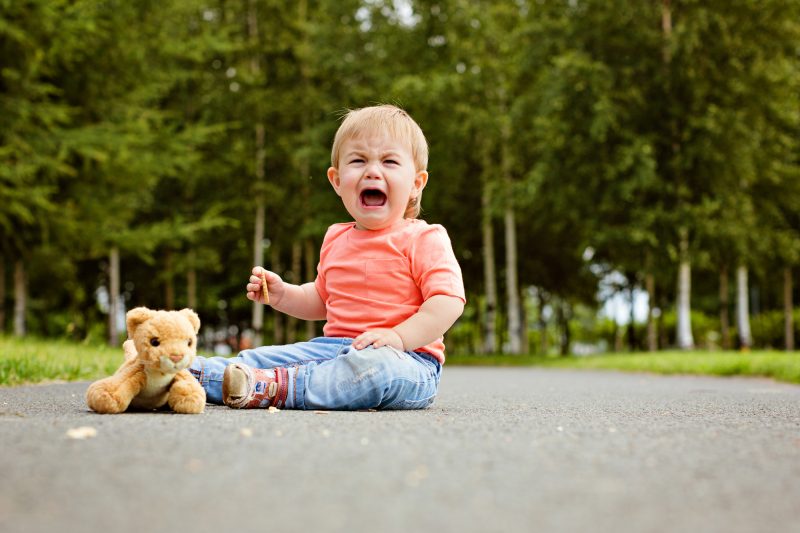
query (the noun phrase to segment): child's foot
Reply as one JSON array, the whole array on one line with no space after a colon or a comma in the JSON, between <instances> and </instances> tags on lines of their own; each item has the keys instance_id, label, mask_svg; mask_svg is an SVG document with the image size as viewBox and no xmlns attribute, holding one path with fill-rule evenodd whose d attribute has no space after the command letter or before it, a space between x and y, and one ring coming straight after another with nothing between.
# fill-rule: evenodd
<instances>
[{"instance_id":1,"label":"child's foot","mask_svg":"<svg viewBox=\"0 0 800 533\"><path fill-rule=\"evenodd\" d=\"M223 376L222 393L223 402L231 408L265 408L270 406L281 407L285 404L286 397L288 390L288 372L286 368L266 369L256 369L240 363L231 363L226 368Z\"/></svg>"}]
</instances>

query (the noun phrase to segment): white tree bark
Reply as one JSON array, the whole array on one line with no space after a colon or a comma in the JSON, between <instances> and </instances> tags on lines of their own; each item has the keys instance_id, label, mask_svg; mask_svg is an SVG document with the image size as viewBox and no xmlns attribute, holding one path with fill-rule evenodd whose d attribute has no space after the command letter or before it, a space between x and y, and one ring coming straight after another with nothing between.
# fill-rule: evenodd
<instances>
[{"instance_id":1,"label":"white tree bark","mask_svg":"<svg viewBox=\"0 0 800 533\"><path fill-rule=\"evenodd\" d=\"M6 265L4 256L0 255L0 334L5 333L5 325L6 315L5 310L6 288Z\"/></svg>"},{"instance_id":2,"label":"white tree bark","mask_svg":"<svg viewBox=\"0 0 800 533\"><path fill-rule=\"evenodd\" d=\"M265 207L263 193L259 190L256 196L256 206L253 249L254 253L254 265L263 265L263 259L264 253L263 244L265 233L264 227L265 223ZM255 175L258 186L263 183L265 174L264 162L265 156L265 131L263 123L257 122L255 126ZM254 331L254 346L260 346L263 342L263 320L264 314L263 304L254 301L252 309L252 324ZM250 0L248 4L248 34L251 44L258 44L258 25L256 0ZM260 64L258 54L254 52L250 64L252 77L257 81L260 76ZM257 115L256 120L260 121L261 117Z\"/></svg>"},{"instance_id":3,"label":"white tree bark","mask_svg":"<svg viewBox=\"0 0 800 533\"><path fill-rule=\"evenodd\" d=\"M187 271L187 307L194 309L197 305L197 273L195 264L196 256L194 249L190 250L188 255L189 267Z\"/></svg>"},{"instance_id":4,"label":"white tree bark","mask_svg":"<svg viewBox=\"0 0 800 533\"><path fill-rule=\"evenodd\" d=\"M653 352L658 351L658 343L654 311L656 307L655 300L655 278L649 266L645 276L645 287L648 294L648 306L647 329L647 341L648 351Z\"/></svg>"},{"instance_id":5,"label":"white tree bark","mask_svg":"<svg viewBox=\"0 0 800 533\"><path fill-rule=\"evenodd\" d=\"M509 353L520 354L522 350L521 341L521 322L519 298L517 256L517 243L515 225L515 213L513 207L507 206L505 210L504 217L506 260L506 280L507 296Z\"/></svg>"},{"instance_id":6,"label":"white tree bark","mask_svg":"<svg viewBox=\"0 0 800 533\"><path fill-rule=\"evenodd\" d=\"M793 285L792 270L789 266L784 269L784 324L785 330L784 334L785 340L785 349L788 351L793 351L795 347L793 312Z\"/></svg>"},{"instance_id":7,"label":"white tree bark","mask_svg":"<svg viewBox=\"0 0 800 533\"><path fill-rule=\"evenodd\" d=\"M752 340L749 317L749 299L748 276L748 271L747 267L740 265L737 269L737 313L736 311L738 333L741 349L748 350L752 344Z\"/></svg>"},{"instance_id":8,"label":"white tree bark","mask_svg":"<svg viewBox=\"0 0 800 533\"><path fill-rule=\"evenodd\" d=\"M108 339L109 345L115 347L119 345L119 332L117 326L117 318L119 310L120 272L120 260L118 247L114 246L110 249L109 258L109 314L108 321L109 335Z\"/></svg>"},{"instance_id":9,"label":"white tree bark","mask_svg":"<svg viewBox=\"0 0 800 533\"><path fill-rule=\"evenodd\" d=\"M720 271L719 295L720 315L721 345L723 350L729 350L730 348L729 308L729 294L728 267L724 264Z\"/></svg>"},{"instance_id":10,"label":"white tree bark","mask_svg":"<svg viewBox=\"0 0 800 533\"><path fill-rule=\"evenodd\" d=\"M688 251L688 232L684 227L680 231L680 260L678 276L677 326L677 344L680 349L687 350L694 348L694 341L691 326L691 307L690 303L691 291L691 264Z\"/></svg>"},{"instance_id":11,"label":"white tree bark","mask_svg":"<svg viewBox=\"0 0 800 533\"><path fill-rule=\"evenodd\" d=\"M22 337L26 335L27 290L27 285L24 262L20 258L15 262L14 277L14 296L15 300L14 311L14 324L13 331L15 336Z\"/></svg>"},{"instance_id":12,"label":"white tree bark","mask_svg":"<svg viewBox=\"0 0 800 533\"><path fill-rule=\"evenodd\" d=\"M496 269L494 243L494 232L491 213L491 190L488 185L484 184L482 192L482 244L486 310L484 316L483 333L483 353L497 353L496 323L497 299Z\"/></svg>"}]
</instances>

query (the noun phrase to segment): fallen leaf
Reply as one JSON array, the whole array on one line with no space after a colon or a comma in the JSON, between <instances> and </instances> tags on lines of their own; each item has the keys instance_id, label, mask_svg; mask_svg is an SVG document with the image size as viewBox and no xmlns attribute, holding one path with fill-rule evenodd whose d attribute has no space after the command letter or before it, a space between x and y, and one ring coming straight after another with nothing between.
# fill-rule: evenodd
<instances>
[{"instance_id":1,"label":"fallen leaf","mask_svg":"<svg viewBox=\"0 0 800 533\"><path fill-rule=\"evenodd\" d=\"M273 406L269 406L267 410L271 413L279 412L281 410Z\"/></svg>"},{"instance_id":2,"label":"fallen leaf","mask_svg":"<svg viewBox=\"0 0 800 533\"><path fill-rule=\"evenodd\" d=\"M97 431L94 427L83 426L82 427L74 428L68 430L66 434L68 438L79 440L82 440L95 437L97 435Z\"/></svg>"}]
</instances>

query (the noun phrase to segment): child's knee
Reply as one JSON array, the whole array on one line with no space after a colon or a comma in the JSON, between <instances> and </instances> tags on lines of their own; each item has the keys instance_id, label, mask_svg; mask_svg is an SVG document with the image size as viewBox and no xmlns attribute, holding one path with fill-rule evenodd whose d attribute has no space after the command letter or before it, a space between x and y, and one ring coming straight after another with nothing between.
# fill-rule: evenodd
<instances>
[{"instance_id":1,"label":"child's knee","mask_svg":"<svg viewBox=\"0 0 800 533\"><path fill-rule=\"evenodd\" d=\"M370 347L359 350L352 349L344 358L353 374L353 379L358 381L369 380L374 380L387 375L393 373L393 367L400 361L405 354L391 347L385 347L377 348Z\"/></svg>"}]
</instances>

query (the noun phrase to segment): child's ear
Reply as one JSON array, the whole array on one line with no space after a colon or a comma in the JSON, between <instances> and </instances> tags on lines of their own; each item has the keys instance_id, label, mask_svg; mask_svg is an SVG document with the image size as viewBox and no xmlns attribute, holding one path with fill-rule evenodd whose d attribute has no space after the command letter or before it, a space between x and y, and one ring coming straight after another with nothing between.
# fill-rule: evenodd
<instances>
[{"instance_id":1,"label":"child's ear","mask_svg":"<svg viewBox=\"0 0 800 533\"><path fill-rule=\"evenodd\" d=\"M340 181L339 173L337 168L333 167L329 167L327 171L327 176L329 181L338 195L340 195L339 191Z\"/></svg>"},{"instance_id":2,"label":"child's ear","mask_svg":"<svg viewBox=\"0 0 800 533\"><path fill-rule=\"evenodd\" d=\"M429 175L426 170L422 170L417 172L414 183L415 190L417 194L421 193L427 183Z\"/></svg>"}]
</instances>

